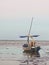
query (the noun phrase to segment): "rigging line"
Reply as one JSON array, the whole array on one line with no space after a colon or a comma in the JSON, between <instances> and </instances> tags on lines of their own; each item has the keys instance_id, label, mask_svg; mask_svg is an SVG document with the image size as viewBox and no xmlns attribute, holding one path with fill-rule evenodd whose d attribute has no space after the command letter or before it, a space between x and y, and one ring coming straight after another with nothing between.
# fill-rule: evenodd
<instances>
[{"instance_id":1,"label":"rigging line","mask_svg":"<svg viewBox=\"0 0 49 65\"><path fill-rule=\"evenodd\" d=\"M32 16L32 18L31 23L29 31L29 36L30 34L32 26L33 18Z\"/></svg>"}]
</instances>

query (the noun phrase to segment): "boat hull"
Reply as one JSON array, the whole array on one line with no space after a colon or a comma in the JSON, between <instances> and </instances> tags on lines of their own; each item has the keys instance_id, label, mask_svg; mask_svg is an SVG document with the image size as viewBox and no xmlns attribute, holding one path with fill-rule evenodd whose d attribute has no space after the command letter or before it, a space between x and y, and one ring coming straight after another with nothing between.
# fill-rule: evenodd
<instances>
[{"instance_id":1,"label":"boat hull","mask_svg":"<svg viewBox=\"0 0 49 65\"><path fill-rule=\"evenodd\" d=\"M40 49L40 46L34 47L29 48L28 45L23 45L24 52L27 52L32 53L37 52L37 54Z\"/></svg>"}]
</instances>

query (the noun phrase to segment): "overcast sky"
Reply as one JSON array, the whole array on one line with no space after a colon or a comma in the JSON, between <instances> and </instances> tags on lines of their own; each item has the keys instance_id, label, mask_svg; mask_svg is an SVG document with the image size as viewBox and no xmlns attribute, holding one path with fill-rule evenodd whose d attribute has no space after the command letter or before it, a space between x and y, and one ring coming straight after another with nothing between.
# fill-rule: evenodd
<instances>
[{"instance_id":1,"label":"overcast sky","mask_svg":"<svg viewBox=\"0 0 49 65\"><path fill-rule=\"evenodd\" d=\"M31 34L39 34L40 36L40 37L36 39L41 40L49 40L49 0L0 0L0 40L15 40L20 39L19 36L20 35L27 35L28 33L31 21L32 16L33 18L33 22L31 32Z\"/></svg>"}]
</instances>

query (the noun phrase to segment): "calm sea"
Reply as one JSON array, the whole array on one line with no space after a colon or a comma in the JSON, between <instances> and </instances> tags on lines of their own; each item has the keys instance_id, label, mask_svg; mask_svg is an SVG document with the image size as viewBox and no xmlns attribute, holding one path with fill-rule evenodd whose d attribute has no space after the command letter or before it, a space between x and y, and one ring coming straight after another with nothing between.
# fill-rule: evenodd
<instances>
[{"instance_id":1,"label":"calm sea","mask_svg":"<svg viewBox=\"0 0 49 65\"><path fill-rule=\"evenodd\" d=\"M49 60L49 41L38 41L37 44L38 45L41 47L40 52L39 50L40 57L35 56L34 54L24 53L23 54L23 49L22 45L25 43L27 43L27 41L22 40L24 41L17 41L19 40L15 41L17 40L13 41L15 40L8 41L10 40L3 41L5 40L2 41L1 39L0 44L0 60L4 61L2 60L6 61L4 60L11 61L19 61L21 65L21 61L22 63L25 62L23 63L31 62L29 63L37 61L39 63L38 61L42 62L42 59L44 63L45 62Z\"/></svg>"}]
</instances>

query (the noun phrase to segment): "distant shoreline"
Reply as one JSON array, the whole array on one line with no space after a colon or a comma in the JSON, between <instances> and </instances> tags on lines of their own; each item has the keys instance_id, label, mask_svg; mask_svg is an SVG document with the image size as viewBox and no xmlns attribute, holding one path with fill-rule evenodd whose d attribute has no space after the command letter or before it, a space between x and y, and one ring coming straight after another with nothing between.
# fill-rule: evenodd
<instances>
[{"instance_id":1,"label":"distant shoreline","mask_svg":"<svg viewBox=\"0 0 49 65\"><path fill-rule=\"evenodd\" d=\"M27 43L27 40L0 40L0 45L21 45L22 47L22 45ZM35 40L36 42L37 47L38 46L42 46L49 45L49 40Z\"/></svg>"},{"instance_id":2,"label":"distant shoreline","mask_svg":"<svg viewBox=\"0 0 49 65\"><path fill-rule=\"evenodd\" d=\"M28 41L26 40L0 40L1 41ZM34 40L36 41L45 42L49 42L49 40ZM30 41L31 41L31 40L30 39Z\"/></svg>"}]
</instances>

